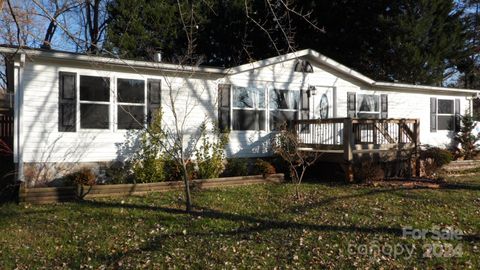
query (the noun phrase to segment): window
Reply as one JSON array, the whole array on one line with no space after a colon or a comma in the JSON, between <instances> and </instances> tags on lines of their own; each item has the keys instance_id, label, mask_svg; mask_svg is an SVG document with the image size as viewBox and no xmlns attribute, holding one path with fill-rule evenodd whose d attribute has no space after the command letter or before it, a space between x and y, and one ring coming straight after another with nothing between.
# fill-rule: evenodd
<instances>
[{"instance_id":1,"label":"window","mask_svg":"<svg viewBox=\"0 0 480 270\"><path fill-rule=\"evenodd\" d=\"M295 64L294 71L296 72L309 73L313 73L313 68L309 61L303 60L297 60Z\"/></svg>"},{"instance_id":2,"label":"window","mask_svg":"<svg viewBox=\"0 0 480 270\"><path fill-rule=\"evenodd\" d=\"M233 130L277 130L285 123L298 118L309 119L309 100L308 91L298 90L272 89L267 90L262 88L232 86L231 84L218 84L218 122L220 130L225 130L231 128Z\"/></svg>"},{"instance_id":3,"label":"window","mask_svg":"<svg viewBox=\"0 0 480 270\"><path fill-rule=\"evenodd\" d=\"M439 99L437 100L438 104L437 121L438 126L438 130L454 130L455 119L454 100Z\"/></svg>"},{"instance_id":4,"label":"window","mask_svg":"<svg viewBox=\"0 0 480 270\"><path fill-rule=\"evenodd\" d=\"M233 86L232 106L232 122L233 130L265 130L265 90L256 88L234 87Z\"/></svg>"},{"instance_id":5,"label":"window","mask_svg":"<svg viewBox=\"0 0 480 270\"><path fill-rule=\"evenodd\" d=\"M139 129L143 128L145 120L145 80L126 79L120 78L117 81L117 117L118 129Z\"/></svg>"},{"instance_id":6,"label":"window","mask_svg":"<svg viewBox=\"0 0 480 270\"><path fill-rule=\"evenodd\" d=\"M270 130L278 130L282 125L287 124L292 120L297 119L299 110L300 100L300 91L299 91L272 89L269 96L269 118Z\"/></svg>"},{"instance_id":7,"label":"window","mask_svg":"<svg viewBox=\"0 0 480 270\"><path fill-rule=\"evenodd\" d=\"M380 117L380 99L378 95L358 94L357 97L357 109L358 107L357 117L360 118L375 119Z\"/></svg>"},{"instance_id":8,"label":"window","mask_svg":"<svg viewBox=\"0 0 480 270\"><path fill-rule=\"evenodd\" d=\"M109 106L110 102L110 79L107 77L80 76L80 127L84 129L109 129L109 121L110 117L109 112L110 110Z\"/></svg>"},{"instance_id":9,"label":"window","mask_svg":"<svg viewBox=\"0 0 480 270\"><path fill-rule=\"evenodd\" d=\"M110 122L115 121L118 129L140 129L145 126L147 109L151 112L160 108L161 92L161 81L156 79L148 79L148 93L145 80L140 80L121 78L116 79L116 98L111 98L113 91L111 90L109 77L92 76L80 75L78 78L76 73L63 72L59 72L59 117L58 124L60 132L76 132L76 119L80 116L80 129L110 129ZM116 115L111 116L112 109L116 109ZM153 118L152 113L150 113L150 118ZM77 84L80 88L77 92Z\"/></svg>"},{"instance_id":10,"label":"window","mask_svg":"<svg viewBox=\"0 0 480 270\"><path fill-rule=\"evenodd\" d=\"M460 108L460 99L439 99L435 97L430 97L430 131L435 132L438 130L456 131L460 131Z\"/></svg>"}]
</instances>

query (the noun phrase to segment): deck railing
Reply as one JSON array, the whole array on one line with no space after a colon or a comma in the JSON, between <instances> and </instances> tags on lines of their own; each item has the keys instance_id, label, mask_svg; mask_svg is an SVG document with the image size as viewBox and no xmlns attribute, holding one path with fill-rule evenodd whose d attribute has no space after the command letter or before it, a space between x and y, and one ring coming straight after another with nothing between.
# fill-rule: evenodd
<instances>
[{"instance_id":1,"label":"deck railing","mask_svg":"<svg viewBox=\"0 0 480 270\"><path fill-rule=\"evenodd\" d=\"M320 150L345 150L347 145L353 149L386 149L400 147L416 147L418 143L419 125L419 120L415 119L362 119L340 118L334 118L332 119L296 120L293 123L293 127L299 138L302 147Z\"/></svg>"},{"instance_id":2,"label":"deck railing","mask_svg":"<svg viewBox=\"0 0 480 270\"><path fill-rule=\"evenodd\" d=\"M292 127L298 136L299 142L299 146L298 151L304 151L341 154L342 157L346 180L350 182L354 180L354 171L353 169L354 157L359 157L364 154L369 154L378 153L384 151L393 151L398 154L401 151L413 152L415 160L415 175L419 176L419 161L418 157L420 124L418 119L365 119L336 118L332 119L310 120L294 120Z\"/></svg>"}]
</instances>

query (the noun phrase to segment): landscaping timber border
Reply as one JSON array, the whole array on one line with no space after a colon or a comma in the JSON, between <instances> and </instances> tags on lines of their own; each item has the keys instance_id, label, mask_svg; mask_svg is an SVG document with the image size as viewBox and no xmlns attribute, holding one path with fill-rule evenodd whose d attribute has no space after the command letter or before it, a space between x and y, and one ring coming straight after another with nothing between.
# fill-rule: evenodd
<instances>
[{"instance_id":1,"label":"landscaping timber border","mask_svg":"<svg viewBox=\"0 0 480 270\"><path fill-rule=\"evenodd\" d=\"M80 199L90 199L104 197L140 195L146 194L152 192L162 192L183 189L183 181L173 181L171 182L145 183L131 184L98 185L90 186L55 187L37 188L28 188L23 185L20 187L19 200L22 203L50 203L72 201ZM259 175L235 177L230 177L210 179L197 179L192 181L191 185L192 189L202 189L228 187L264 183L280 183L284 181L284 174L273 174L265 176Z\"/></svg>"}]
</instances>

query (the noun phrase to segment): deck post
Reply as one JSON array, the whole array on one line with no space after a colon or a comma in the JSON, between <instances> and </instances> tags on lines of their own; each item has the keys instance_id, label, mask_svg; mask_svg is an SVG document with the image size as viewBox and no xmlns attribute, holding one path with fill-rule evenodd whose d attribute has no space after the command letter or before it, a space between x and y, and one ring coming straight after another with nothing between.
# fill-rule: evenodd
<instances>
[{"instance_id":1,"label":"deck post","mask_svg":"<svg viewBox=\"0 0 480 270\"><path fill-rule=\"evenodd\" d=\"M414 172L416 177L420 177L420 148L419 150L420 144L420 119L416 119L416 120L414 123L414 136L415 136L414 140L415 162L415 172Z\"/></svg>"},{"instance_id":2,"label":"deck post","mask_svg":"<svg viewBox=\"0 0 480 270\"><path fill-rule=\"evenodd\" d=\"M343 124L343 144L345 167L345 173L346 181L349 182L353 182L354 178L353 169L353 150L352 152L353 144L353 126L352 119L350 118L345 118Z\"/></svg>"}]
</instances>

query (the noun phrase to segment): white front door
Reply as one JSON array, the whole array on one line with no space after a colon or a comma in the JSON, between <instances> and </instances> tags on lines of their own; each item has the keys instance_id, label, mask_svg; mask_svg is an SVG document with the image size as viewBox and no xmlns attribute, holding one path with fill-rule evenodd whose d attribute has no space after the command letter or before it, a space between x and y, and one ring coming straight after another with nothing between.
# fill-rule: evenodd
<instances>
[{"instance_id":1,"label":"white front door","mask_svg":"<svg viewBox=\"0 0 480 270\"><path fill-rule=\"evenodd\" d=\"M310 119L323 119L332 118L336 117L335 106L334 101L335 93L335 88L331 87L315 86L315 94L310 96L310 104L311 112Z\"/></svg>"}]
</instances>

